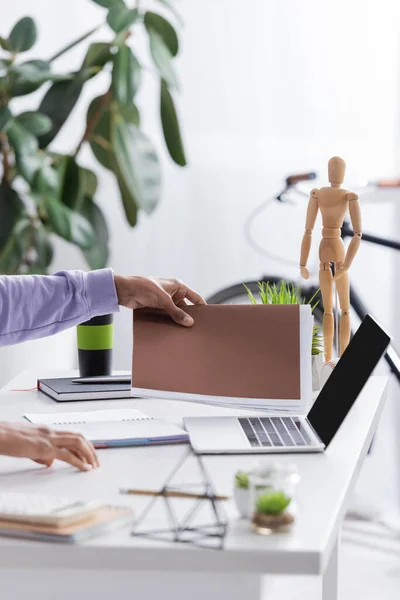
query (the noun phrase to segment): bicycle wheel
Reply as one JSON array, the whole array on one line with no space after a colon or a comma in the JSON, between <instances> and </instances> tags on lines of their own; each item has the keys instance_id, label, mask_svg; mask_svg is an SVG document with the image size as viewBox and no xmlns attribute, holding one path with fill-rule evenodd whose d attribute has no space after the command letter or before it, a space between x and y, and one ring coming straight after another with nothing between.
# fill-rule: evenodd
<instances>
[{"instance_id":1,"label":"bicycle wheel","mask_svg":"<svg viewBox=\"0 0 400 600\"><path fill-rule=\"evenodd\" d=\"M257 295L258 289L258 281L245 281L245 282L232 285L218 291L207 299L207 304L247 304L251 303L244 286L247 286L253 293ZM302 296L306 302L310 302L313 297L312 304L318 303L314 310L314 315L316 324L322 325L323 310L321 294L319 288L312 286L300 286L300 291ZM281 281L298 288L298 283L282 277L264 275L259 281L268 282L273 285L274 284L279 285Z\"/></svg>"}]
</instances>

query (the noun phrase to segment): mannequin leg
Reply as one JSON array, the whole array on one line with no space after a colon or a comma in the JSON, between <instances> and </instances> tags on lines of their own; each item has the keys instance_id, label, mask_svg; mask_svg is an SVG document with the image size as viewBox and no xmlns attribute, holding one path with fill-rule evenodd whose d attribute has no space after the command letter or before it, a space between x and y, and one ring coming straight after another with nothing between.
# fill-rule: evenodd
<instances>
[{"instance_id":1,"label":"mannequin leg","mask_svg":"<svg viewBox=\"0 0 400 600\"><path fill-rule=\"evenodd\" d=\"M336 281L336 286L339 298L341 313L339 335L339 341L340 355L341 357L350 340L350 299L349 276L347 271ZM341 265L339 262L337 268L339 269Z\"/></svg>"},{"instance_id":2,"label":"mannequin leg","mask_svg":"<svg viewBox=\"0 0 400 600\"><path fill-rule=\"evenodd\" d=\"M325 362L332 360L333 337L334 333L334 317L333 312L332 289L333 285L332 280L332 273L330 267L330 263L320 263L320 269L319 276L324 310L323 321L323 332L324 344Z\"/></svg>"}]
</instances>

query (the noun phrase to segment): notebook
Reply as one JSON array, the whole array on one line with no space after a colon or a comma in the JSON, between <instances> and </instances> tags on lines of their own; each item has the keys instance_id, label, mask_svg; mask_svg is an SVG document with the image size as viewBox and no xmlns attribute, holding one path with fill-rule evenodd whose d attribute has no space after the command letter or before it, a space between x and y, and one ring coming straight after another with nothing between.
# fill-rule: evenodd
<instances>
[{"instance_id":1,"label":"notebook","mask_svg":"<svg viewBox=\"0 0 400 600\"><path fill-rule=\"evenodd\" d=\"M132 510L121 507L102 506L95 513L85 521L71 525L59 527L29 523L20 523L12 521L0 521L0 536L28 539L39 541L74 543L82 542L93 537L106 534L124 526L128 527L134 523L134 514Z\"/></svg>"},{"instance_id":2,"label":"notebook","mask_svg":"<svg viewBox=\"0 0 400 600\"><path fill-rule=\"evenodd\" d=\"M46 414L34 413L25 414L24 417L32 423L48 425L54 430L62 431L66 430L84 435L97 449L115 447L166 444L189 443L189 436L186 431L166 421L153 418L136 409L113 409L109 410L99 410L80 412Z\"/></svg>"},{"instance_id":3,"label":"notebook","mask_svg":"<svg viewBox=\"0 0 400 600\"><path fill-rule=\"evenodd\" d=\"M121 399L131 397L131 387L130 383L118 383L86 384L72 383L72 380L76 378L59 378L39 379L37 382L38 389L53 399L60 402L65 401L99 400L100 399Z\"/></svg>"},{"instance_id":4,"label":"notebook","mask_svg":"<svg viewBox=\"0 0 400 600\"><path fill-rule=\"evenodd\" d=\"M224 405L250 409L283 410L302 414L310 400L312 392L311 375L311 353L313 320L310 305L198 305L185 308L194 319L194 325L188 329L174 323L163 311L151 309L141 309L134 312L134 343L132 373L132 395L142 397L158 397Z\"/></svg>"}]
</instances>

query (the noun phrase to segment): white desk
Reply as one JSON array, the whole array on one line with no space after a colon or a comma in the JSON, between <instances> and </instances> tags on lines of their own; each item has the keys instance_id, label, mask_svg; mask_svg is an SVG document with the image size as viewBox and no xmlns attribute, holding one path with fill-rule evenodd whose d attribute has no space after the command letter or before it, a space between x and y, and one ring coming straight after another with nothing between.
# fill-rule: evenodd
<instances>
[{"instance_id":1,"label":"white desk","mask_svg":"<svg viewBox=\"0 0 400 600\"><path fill-rule=\"evenodd\" d=\"M322 575L323 600L337 599L337 562L340 527L347 501L374 433L386 396L387 378L373 377L369 381L333 442L324 454L280 456L278 460L290 460L298 465L301 477L298 491L299 511L296 524L290 533L265 537L250 533L248 523L239 520L233 502L224 503L230 523L224 551L193 548L185 545L158 542L130 536L128 531L121 531L79 546L68 546L4 539L0 539L0 594L4 600L26 598L50 600L94 598L102 600L112 595L116 598L194 600L254 600L261 597L266 575L283 574ZM140 512L149 498L118 496L120 486L160 487L186 447L165 447L100 450L101 468L90 473L81 473L60 463L49 469L42 468L30 461L0 457L0 490L40 491L73 497L102 498L131 504ZM36 379L32 373L26 373L13 380L0 394L0 420L20 420L25 412L58 412L97 409L107 407L136 407L150 414L179 423L182 416L197 415L226 414L226 409L172 401L134 400L57 404L38 391L9 391L34 387ZM234 472L238 469L250 469L261 462L266 463L277 458L249 456L205 457L205 462L218 493L231 495Z\"/></svg>"}]
</instances>

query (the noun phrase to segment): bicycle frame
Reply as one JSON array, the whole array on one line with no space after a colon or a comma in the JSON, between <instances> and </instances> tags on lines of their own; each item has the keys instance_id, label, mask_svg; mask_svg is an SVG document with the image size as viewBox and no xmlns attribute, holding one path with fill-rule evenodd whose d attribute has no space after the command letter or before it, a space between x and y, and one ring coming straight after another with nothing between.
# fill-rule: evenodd
<instances>
[{"instance_id":1,"label":"bicycle frame","mask_svg":"<svg viewBox=\"0 0 400 600\"><path fill-rule=\"evenodd\" d=\"M368 311L360 296L356 291L352 285L350 285L350 304L361 321L368 313ZM390 345L386 351L385 358L391 370L400 384L400 357L392 345ZM377 236L365 233L363 233L362 240L370 243L400 251L400 242ZM345 220L342 227L341 234L343 240L347 238L352 237L354 233L348 221Z\"/></svg>"}]
</instances>

